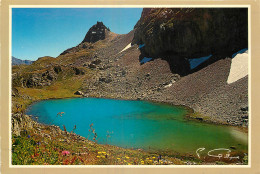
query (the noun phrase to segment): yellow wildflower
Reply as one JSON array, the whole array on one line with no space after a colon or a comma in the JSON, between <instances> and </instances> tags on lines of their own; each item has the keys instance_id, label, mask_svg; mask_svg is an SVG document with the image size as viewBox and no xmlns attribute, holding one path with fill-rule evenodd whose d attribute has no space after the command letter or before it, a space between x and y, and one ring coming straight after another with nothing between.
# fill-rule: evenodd
<instances>
[{"instance_id":1,"label":"yellow wildflower","mask_svg":"<svg viewBox=\"0 0 260 174\"><path fill-rule=\"evenodd\" d=\"M119 160L120 160L120 158L116 158Z\"/></svg>"},{"instance_id":2,"label":"yellow wildflower","mask_svg":"<svg viewBox=\"0 0 260 174\"><path fill-rule=\"evenodd\" d=\"M103 152L98 152L98 154L101 154Z\"/></svg>"},{"instance_id":3,"label":"yellow wildflower","mask_svg":"<svg viewBox=\"0 0 260 174\"><path fill-rule=\"evenodd\" d=\"M157 157L152 157L154 159Z\"/></svg>"},{"instance_id":4,"label":"yellow wildflower","mask_svg":"<svg viewBox=\"0 0 260 174\"><path fill-rule=\"evenodd\" d=\"M97 156L97 158L100 158L100 156Z\"/></svg>"},{"instance_id":5,"label":"yellow wildflower","mask_svg":"<svg viewBox=\"0 0 260 174\"><path fill-rule=\"evenodd\" d=\"M146 160L149 160L149 158L146 158Z\"/></svg>"},{"instance_id":6,"label":"yellow wildflower","mask_svg":"<svg viewBox=\"0 0 260 174\"><path fill-rule=\"evenodd\" d=\"M101 152L104 154L106 154L106 152Z\"/></svg>"},{"instance_id":7,"label":"yellow wildflower","mask_svg":"<svg viewBox=\"0 0 260 174\"><path fill-rule=\"evenodd\" d=\"M127 159L130 159L128 158L130 157L126 156Z\"/></svg>"}]
</instances>

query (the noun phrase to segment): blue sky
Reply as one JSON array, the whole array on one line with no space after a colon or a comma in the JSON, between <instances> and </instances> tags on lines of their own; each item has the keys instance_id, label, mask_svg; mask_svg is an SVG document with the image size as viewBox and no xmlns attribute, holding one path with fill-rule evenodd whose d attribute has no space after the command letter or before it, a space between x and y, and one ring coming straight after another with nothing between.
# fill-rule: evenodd
<instances>
[{"instance_id":1,"label":"blue sky","mask_svg":"<svg viewBox=\"0 0 260 174\"><path fill-rule=\"evenodd\" d=\"M140 8L12 8L12 56L21 59L35 60L40 57L45 56L50 56L57 57L62 52L68 48L76 46L84 39L85 35L91 26L95 24L98 21L102 21L113 32L120 34L125 34L132 30L139 19L141 15L142 9Z\"/></svg>"}]
</instances>

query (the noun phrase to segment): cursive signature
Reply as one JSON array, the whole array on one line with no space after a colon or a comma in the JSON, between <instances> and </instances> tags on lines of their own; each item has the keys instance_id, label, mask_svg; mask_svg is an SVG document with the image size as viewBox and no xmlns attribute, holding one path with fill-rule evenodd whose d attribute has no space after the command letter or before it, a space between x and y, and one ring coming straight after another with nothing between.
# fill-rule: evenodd
<instances>
[{"instance_id":1,"label":"cursive signature","mask_svg":"<svg viewBox=\"0 0 260 174\"><path fill-rule=\"evenodd\" d=\"M218 149L209 150L207 154L209 156L219 158L219 159L223 157L223 158L227 158L231 160L232 159L239 159L239 156L234 157L230 157L230 153L231 151L230 149L222 148L216 148ZM205 150L204 146L203 148L198 148L196 151L196 155L197 153L198 158L200 158L200 153L198 152L201 152ZM219 152L218 151L220 152L218 154L214 154L215 152ZM221 152L223 153L220 153Z\"/></svg>"}]
</instances>

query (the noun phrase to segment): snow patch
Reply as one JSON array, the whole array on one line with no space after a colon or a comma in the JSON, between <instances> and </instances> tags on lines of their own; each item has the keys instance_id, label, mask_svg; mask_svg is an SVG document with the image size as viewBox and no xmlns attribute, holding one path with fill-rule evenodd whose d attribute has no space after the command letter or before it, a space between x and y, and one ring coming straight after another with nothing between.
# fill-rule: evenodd
<instances>
[{"instance_id":1,"label":"snow patch","mask_svg":"<svg viewBox=\"0 0 260 174\"><path fill-rule=\"evenodd\" d=\"M190 67L192 69L196 68L198 66L210 58L212 55L208 55L208 56L197 58L195 58L189 59Z\"/></svg>"},{"instance_id":2,"label":"snow patch","mask_svg":"<svg viewBox=\"0 0 260 174\"><path fill-rule=\"evenodd\" d=\"M124 49L119 52L120 53L126 50L131 47L131 43L129 43Z\"/></svg>"},{"instance_id":3,"label":"snow patch","mask_svg":"<svg viewBox=\"0 0 260 174\"><path fill-rule=\"evenodd\" d=\"M145 46L145 44L141 44L140 46L139 44L139 49Z\"/></svg>"},{"instance_id":4,"label":"snow patch","mask_svg":"<svg viewBox=\"0 0 260 174\"><path fill-rule=\"evenodd\" d=\"M232 60L230 71L227 81L228 84L230 84L237 81L238 80L248 75L248 54L246 51L245 53L239 54L236 55Z\"/></svg>"},{"instance_id":5,"label":"snow patch","mask_svg":"<svg viewBox=\"0 0 260 174\"><path fill-rule=\"evenodd\" d=\"M151 58L144 57L140 62L142 64L143 64L150 61L151 60L153 59Z\"/></svg>"}]
</instances>

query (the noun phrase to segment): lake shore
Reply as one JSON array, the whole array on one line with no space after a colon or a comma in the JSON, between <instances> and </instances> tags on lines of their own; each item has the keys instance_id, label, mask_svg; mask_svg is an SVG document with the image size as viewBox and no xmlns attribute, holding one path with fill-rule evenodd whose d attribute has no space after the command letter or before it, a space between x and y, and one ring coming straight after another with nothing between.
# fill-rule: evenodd
<instances>
[{"instance_id":1,"label":"lake shore","mask_svg":"<svg viewBox=\"0 0 260 174\"><path fill-rule=\"evenodd\" d=\"M163 104L180 107L184 108L189 112L185 115L185 119L194 121L199 122L217 125L221 125L233 127L241 131L241 132L248 133L248 127L246 126L235 125L231 125L226 122L212 119L213 118L204 115L200 113L194 111L194 109L184 105L175 105L171 102L154 100L142 100L144 101L151 102L159 104ZM22 112L26 111L27 107L37 102L43 101L45 100L49 100L54 99L52 100L61 99L80 98L90 98L88 97L77 95L70 95L72 96L62 97L53 97L35 100L36 101L30 101L25 107L22 111ZM140 99L126 98L128 97L123 98L115 97L105 97L108 99L121 100L125 100L140 101ZM104 97L98 96L92 96L90 97L97 98L102 98Z\"/></svg>"}]
</instances>

